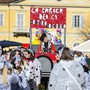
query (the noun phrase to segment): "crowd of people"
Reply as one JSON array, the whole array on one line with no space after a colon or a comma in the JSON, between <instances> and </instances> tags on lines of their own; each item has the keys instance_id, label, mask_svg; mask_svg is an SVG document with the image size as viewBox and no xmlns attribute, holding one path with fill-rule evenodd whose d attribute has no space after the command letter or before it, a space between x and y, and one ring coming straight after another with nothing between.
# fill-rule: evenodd
<instances>
[{"instance_id":1,"label":"crowd of people","mask_svg":"<svg viewBox=\"0 0 90 90\"><path fill-rule=\"evenodd\" d=\"M77 61L74 60L74 57L72 51L69 51L71 50L67 47L65 47L64 49L63 47L62 53L57 52L56 57L57 61L56 64L55 64L50 76L49 86L49 90L84 90L85 86L85 76L84 71L81 64Z\"/></svg>"},{"instance_id":2,"label":"crowd of people","mask_svg":"<svg viewBox=\"0 0 90 90\"><path fill-rule=\"evenodd\" d=\"M68 47L64 47L60 49L56 52L56 60L57 60L51 72L48 86L48 90L90 90L90 55L87 56L83 55L85 54L79 51L73 51L69 48Z\"/></svg>"},{"instance_id":3,"label":"crowd of people","mask_svg":"<svg viewBox=\"0 0 90 90\"><path fill-rule=\"evenodd\" d=\"M48 86L48 90L90 90L90 55L88 56L83 56L85 55L81 52L77 51L73 51L69 48L64 46L60 48L57 51L53 43L51 43L48 39L47 35L44 33L43 35L42 33L40 40L41 40L41 44L38 49L38 52L41 53L45 53L49 52L53 54L54 53L56 53L56 63L55 63L53 68L50 74L50 76ZM0 48L0 90L39 90L39 88L38 87L41 82L41 64L39 60L35 57L35 52L34 50L29 48L27 49L21 47L13 49L9 51L3 51L1 47Z\"/></svg>"},{"instance_id":4,"label":"crowd of people","mask_svg":"<svg viewBox=\"0 0 90 90\"><path fill-rule=\"evenodd\" d=\"M35 54L34 50L31 49L17 48L12 50L8 52L6 52L1 50L2 52L0 56L0 90L38 90L38 85L40 84L41 74L41 66L40 62L36 59L38 58L35 58Z\"/></svg>"},{"instance_id":5,"label":"crowd of people","mask_svg":"<svg viewBox=\"0 0 90 90\"><path fill-rule=\"evenodd\" d=\"M90 74L89 70L90 68L90 54L88 57L83 54L82 52L78 51L74 51L67 47L65 47L62 45L59 47L57 51L56 51L55 46L51 43L53 42L48 41L48 36L46 34L42 34L40 39L42 43L41 44L38 50L38 52L49 52L53 53L56 52L56 58L56 62L51 72L49 80L48 89L49 90L90 90Z\"/></svg>"}]
</instances>

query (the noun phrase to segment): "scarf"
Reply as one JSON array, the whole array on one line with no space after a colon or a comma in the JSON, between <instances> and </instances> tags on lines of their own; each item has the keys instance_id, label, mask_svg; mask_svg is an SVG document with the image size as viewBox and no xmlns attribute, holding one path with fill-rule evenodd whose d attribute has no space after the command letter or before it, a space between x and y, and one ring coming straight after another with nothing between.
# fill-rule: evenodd
<instances>
[{"instance_id":1,"label":"scarf","mask_svg":"<svg viewBox=\"0 0 90 90\"><path fill-rule=\"evenodd\" d=\"M48 43L43 42L41 46L43 52L49 52L51 48L51 42L46 42Z\"/></svg>"}]
</instances>

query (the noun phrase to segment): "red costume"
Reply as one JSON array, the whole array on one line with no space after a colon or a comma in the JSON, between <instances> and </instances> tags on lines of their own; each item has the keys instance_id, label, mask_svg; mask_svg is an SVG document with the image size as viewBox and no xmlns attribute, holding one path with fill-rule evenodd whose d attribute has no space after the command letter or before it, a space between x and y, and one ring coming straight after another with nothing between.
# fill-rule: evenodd
<instances>
[{"instance_id":1,"label":"red costume","mask_svg":"<svg viewBox=\"0 0 90 90\"><path fill-rule=\"evenodd\" d=\"M52 42L48 42L48 46L46 47L45 48L45 43L43 41L43 44L42 42L38 48L38 52L42 53L43 52L54 52L55 54L56 50L56 49L53 43Z\"/></svg>"}]
</instances>

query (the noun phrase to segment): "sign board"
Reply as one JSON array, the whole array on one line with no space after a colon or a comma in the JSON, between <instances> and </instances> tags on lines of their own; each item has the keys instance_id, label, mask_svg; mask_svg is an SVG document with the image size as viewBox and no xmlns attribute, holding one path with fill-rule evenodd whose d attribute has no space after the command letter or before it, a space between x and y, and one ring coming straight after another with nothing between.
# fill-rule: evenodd
<instances>
[{"instance_id":1,"label":"sign board","mask_svg":"<svg viewBox=\"0 0 90 90\"><path fill-rule=\"evenodd\" d=\"M30 28L64 28L66 24L66 8L30 8Z\"/></svg>"}]
</instances>

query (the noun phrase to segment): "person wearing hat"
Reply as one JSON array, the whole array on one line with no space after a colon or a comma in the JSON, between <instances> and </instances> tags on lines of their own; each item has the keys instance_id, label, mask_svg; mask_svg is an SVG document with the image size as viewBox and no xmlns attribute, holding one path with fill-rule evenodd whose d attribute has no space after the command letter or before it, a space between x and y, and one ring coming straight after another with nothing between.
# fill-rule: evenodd
<instances>
[{"instance_id":1,"label":"person wearing hat","mask_svg":"<svg viewBox=\"0 0 90 90\"><path fill-rule=\"evenodd\" d=\"M56 49L54 45L49 39L47 35L48 34L43 33L40 38L41 43L39 47L38 48L38 52L41 53L46 52L55 53L56 51Z\"/></svg>"},{"instance_id":2,"label":"person wearing hat","mask_svg":"<svg viewBox=\"0 0 90 90\"><path fill-rule=\"evenodd\" d=\"M25 50L24 54L26 59L26 63L25 70L26 78L29 84L31 90L38 90L38 87L40 83L41 75L41 63L37 60L39 59L35 58L35 51L31 49L26 49L28 50Z\"/></svg>"}]
</instances>

